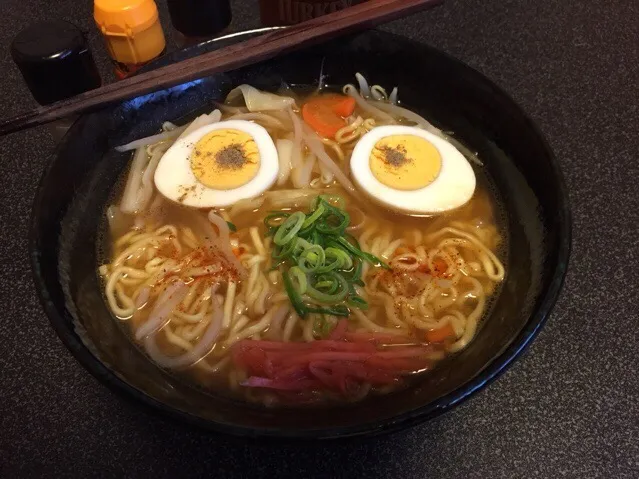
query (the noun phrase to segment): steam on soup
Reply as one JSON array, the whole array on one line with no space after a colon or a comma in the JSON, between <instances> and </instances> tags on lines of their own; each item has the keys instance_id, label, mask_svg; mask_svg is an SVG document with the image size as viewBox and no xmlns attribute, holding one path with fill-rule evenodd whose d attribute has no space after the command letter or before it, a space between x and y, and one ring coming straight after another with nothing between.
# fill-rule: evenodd
<instances>
[{"instance_id":1,"label":"steam on soup","mask_svg":"<svg viewBox=\"0 0 639 479\"><path fill-rule=\"evenodd\" d=\"M498 228L498 207L478 160L420 116L397 105L397 90L388 95L380 86L370 87L358 74L359 88L347 84L341 94L321 92L304 95L274 95L244 84L232 91L223 106L183 127L165 123L161 134L126 145L120 150L135 150L123 189L107 212L111 234L106 246L110 260L99 267L109 308L153 361L160 366L186 375L202 386L265 404L302 404L361 399L370 393L388 392L405 384L410 378L432 369L439 360L466 347L473 338L505 273L499 254L504 235Z\"/></svg>"}]
</instances>

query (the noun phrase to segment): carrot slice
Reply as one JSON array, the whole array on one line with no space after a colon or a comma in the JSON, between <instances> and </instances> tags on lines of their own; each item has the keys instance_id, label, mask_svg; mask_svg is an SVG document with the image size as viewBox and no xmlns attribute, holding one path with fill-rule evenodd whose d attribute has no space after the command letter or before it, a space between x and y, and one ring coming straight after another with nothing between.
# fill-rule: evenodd
<instances>
[{"instance_id":1,"label":"carrot slice","mask_svg":"<svg viewBox=\"0 0 639 479\"><path fill-rule=\"evenodd\" d=\"M335 134L346 124L340 116L333 112L330 108L323 104L318 104L314 102L307 102L302 108L302 115L305 122L319 134L324 137L330 138L334 138Z\"/></svg>"},{"instance_id":2,"label":"carrot slice","mask_svg":"<svg viewBox=\"0 0 639 479\"><path fill-rule=\"evenodd\" d=\"M453 328L450 323L446 323L445 325L440 327L440 328L428 330L426 333L426 337L427 341L434 343L446 341L444 340L455 337L455 332Z\"/></svg>"},{"instance_id":3,"label":"carrot slice","mask_svg":"<svg viewBox=\"0 0 639 479\"><path fill-rule=\"evenodd\" d=\"M343 95L331 94L314 97L306 102L302 108L302 114L304 121L312 127L316 132L325 137L333 138L339 129L347 125L343 118L352 114L355 107L355 99Z\"/></svg>"},{"instance_id":4,"label":"carrot slice","mask_svg":"<svg viewBox=\"0 0 639 479\"><path fill-rule=\"evenodd\" d=\"M337 114L343 117L347 117L353 114L355 109L356 103L355 99L349 96L333 94L334 95L325 95L328 97L328 101L332 103L331 109Z\"/></svg>"}]
</instances>

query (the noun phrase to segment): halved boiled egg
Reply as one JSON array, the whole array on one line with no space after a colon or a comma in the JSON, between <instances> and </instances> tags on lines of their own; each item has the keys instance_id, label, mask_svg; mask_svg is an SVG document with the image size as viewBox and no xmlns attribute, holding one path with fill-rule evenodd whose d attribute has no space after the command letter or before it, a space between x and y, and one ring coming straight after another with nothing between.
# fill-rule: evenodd
<instances>
[{"instance_id":1,"label":"halved boiled egg","mask_svg":"<svg viewBox=\"0 0 639 479\"><path fill-rule=\"evenodd\" d=\"M262 127L249 121L231 120L216 123L202 127L175 142L162 157L155 172L154 181L159 192L168 199L187 206L206 208L230 205L239 200L257 196L269 188L276 180L279 168L277 150L268 132Z\"/></svg>"},{"instance_id":2,"label":"halved boiled egg","mask_svg":"<svg viewBox=\"0 0 639 479\"><path fill-rule=\"evenodd\" d=\"M390 208L411 214L436 214L457 208L469 201L473 194L476 184L475 174L471 166L462 153L444 139L422 129L406 126L382 126L373 129L362 137L356 145L351 156L351 169L354 180L372 199Z\"/></svg>"}]
</instances>

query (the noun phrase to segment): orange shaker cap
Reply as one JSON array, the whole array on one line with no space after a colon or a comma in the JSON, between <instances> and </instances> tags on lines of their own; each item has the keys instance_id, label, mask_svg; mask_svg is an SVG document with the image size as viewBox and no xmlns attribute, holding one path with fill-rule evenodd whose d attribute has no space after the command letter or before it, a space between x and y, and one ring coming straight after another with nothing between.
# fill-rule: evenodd
<instances>
[{"instance_id":1,"label":"orange shaker cap","mask_svg":"<svg viewBox=\"0 0 639 479\"><path fill-rule=\"evenodd\" d=\"M124 32L129 31L134 34L148 28L158 20L158 11L154 0L95 0L94 5L94 18L96 22L104 32L113 32L117 30Z\"/></svg>"}]
</instances>

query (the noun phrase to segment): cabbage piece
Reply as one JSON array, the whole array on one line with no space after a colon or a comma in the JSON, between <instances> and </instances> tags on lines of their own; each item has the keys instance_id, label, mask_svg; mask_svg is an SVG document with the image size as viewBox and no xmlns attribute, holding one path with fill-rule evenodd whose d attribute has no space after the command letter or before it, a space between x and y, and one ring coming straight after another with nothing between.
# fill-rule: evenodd
<instances>
[{"instance_id":1,"label":"cabbage piece","mask_svg":"<svg viewBox=\"0 0 639 479\"><path fill-rule=\"evenodd\" d=\"M272 93L261 91L247 84L243 84L230 91L226 99L226 104L235 101L240 95L243 96L246 106L250 112L283 110L295 106L295 100L290 97L277 95Z\"/></svg>"}]
</instances>

